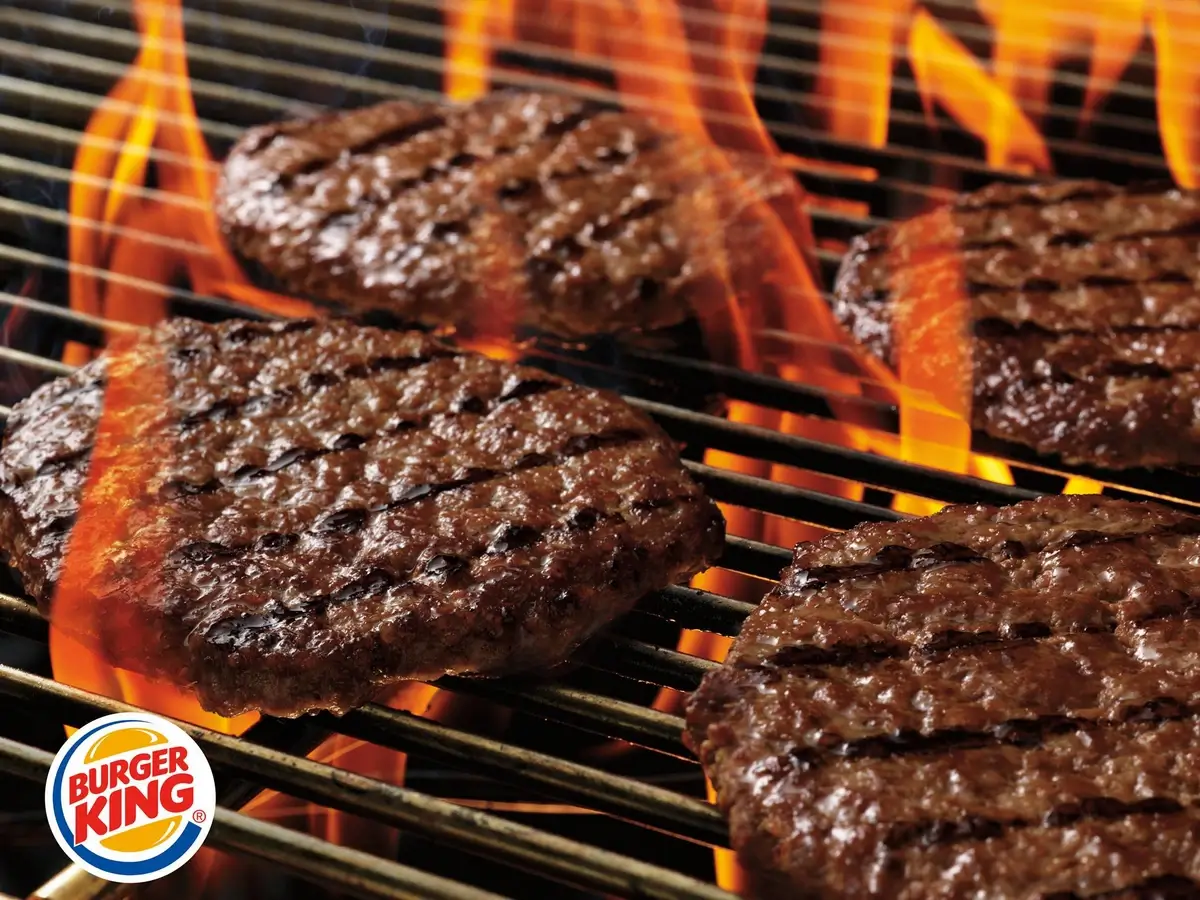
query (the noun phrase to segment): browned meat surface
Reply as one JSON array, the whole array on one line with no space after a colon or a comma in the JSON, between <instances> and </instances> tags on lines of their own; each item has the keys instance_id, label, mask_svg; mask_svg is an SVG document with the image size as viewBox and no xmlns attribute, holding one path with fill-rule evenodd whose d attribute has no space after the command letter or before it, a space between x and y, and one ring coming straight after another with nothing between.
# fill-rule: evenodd
<instances>
[{"instance_id":1,"label":"browned meat surface","mask_svg":"<svg viewBox=\"0 0 1200 900\"><path fill-rule=\"evenodd\" d=\"M1125 189L1094 182L1063 182L1037 187L998 185L962 197L947 209L866 234L853 243L834 288L833 311L856 339L893 366L899 365L894 304L905 302L906 275L940 257L951 257L961 270L961 296L946 301L968 303L972 335L974 428L1073 462L1113 468L1195 466L1200 457L1200 193L1178 190Z\"/></svg>"},{"instance_id":2,"label":"browned meat surface","mask_svg":"<svg viewBox=\"0 0 1200 900\"><path fill-rule=\"evenodd\" d=\"M758 897L790 900L801 897L972 898L1192 898L1200 891L1200 520L1162 506L1089 496L1060 496L1027 501L1010 507L958 506L928 518L863 526L797 547L793 564L747 622L725 665L709 674L688 705L688 733L729 817L733 844L756 879Z\"/></svg>"},{"instance_id":3,"label":"browned meat surface","mask_svg":"<svg viewBox=\"0 0 1200 900\"><path fill-rule=\"evenodd\" d=\"M384 307L406 320L431 325L515 322L569 337L668 327L691 317L712 262L706 242L714 230L703 187L710 183L704 154L681 137L664 133L645 119L566 96L501 93L464 106L398 101L250 130L226 159L216 210L232 248L286 290L353 310Z\"/></svg>"},{"instance_id":4,"label":"browned meat surface","mask_svg":"<svg viewBox=\"0 0 1200 900\"><path fill-rule=\"evenodd\" d=\"M422 333L387 331L338 320L209 324L173 319L120 359L125 371L165 371L167 409L147 437L169 448L135 504L128 536L85 582L111 628L103 651L135 634L147 642L138 658L113 661L196 687L204 707L227 715L254 708L281 715L359 705L387 683L454 672L492 674L552 664L646 593L690 576L718 557L723 545L722 516L680 464L675 446L649 419L617 398L544 373L456 350ZM112 362L104 358L40 389L15 409L0 454L0 543L31 593L48 608L77 510Z\"/></svg>"}]
</instances>

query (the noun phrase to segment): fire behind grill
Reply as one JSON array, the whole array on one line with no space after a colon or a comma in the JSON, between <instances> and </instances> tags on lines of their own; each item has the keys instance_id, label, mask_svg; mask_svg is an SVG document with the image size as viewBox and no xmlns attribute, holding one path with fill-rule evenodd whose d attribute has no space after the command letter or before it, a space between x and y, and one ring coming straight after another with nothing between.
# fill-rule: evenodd
<instances>
[{"instance_id":1,"label":"fire behind grill","mask_svg":"<svg viewBox=\"0 0 1200 900\"><path fill-rule=\"evenodd\" d=\"M379 859L227 812L216 822L212 842L335 887L367 896L486 897L442 878L460 879L509 896L583 896L729 898L712 884L710 846L725 846L724 823L703 798L700 770L680 743L681 720L646 707L656 685L689 691L712 663L671 650L680 627L732 636L751 607L735 599L686 588L673 588L647 598L626 622L581 655L581 668L557 682L441 680L451 692L491 701L521 713L501 740L372 705L339 719L324 714L301 723L265 720L241 738L194 732L223 777L223 804L236 809L261 786L398 827L406 834L401 863ZM1200 505L1192 478L1143 472L1113 475L1054 466L1023 451L977 438L975 447L1013 462L1017 486L1004 486L731 422L710 413L697 396L719 395L805 416L830 419L835 398L820 388L730 368L678 350L599 345L577 350L535 343L528 362L622 389L688 447L692 469L718 500L831 529L898 516L889 505L898 492L944 501L1010 502L1041 492L1059 492L1070 475L1094 476L1116 495L1154 495L1181 506ZM0 147L0 225L0 306L7 310L0 384L10 405L44 379L67 370L58 360L64 337L98 347L114 324L63 309L68 271L63 236L70 158L89 115L138 49L127 0L77 0L47 5L41 0L16 0L0 11ZM229 14L198 10L188 18L193 85L206 136L219 157L245 126L318 105L352 105L394 96L433 96L441 83L442 45L437 4L417 0L388 7L407 24L320 1L247 0ZM773 135L786 152L873 168L873 180L845 174L800 175L809 190L867 204L869 218L818 210L813 217L827 279L837 261L836 246L888 216L914 211L945 193L932 182L970 189L1002 175L972 160L976 147L953 133L931 154L922 120L900 111L892 145L882 150L841 142L795 124L787 99L798 85L786 81L763 94ZM21 666L0 668L0 710L38 711L31 731L0 738L0 769L30 779L35 810L48 757L37 745L55 746L61 728L123 707L50 681L43 666L46 625L11 586L0 598L0 628L16 636L0 649ZM413 758L405 789L301 759L329 731L409 752ZM703 449L717 449L867 484L866 501L860 502L710 468L697 461ZM1156 159L1125 152L1099 152L1060 137L1055 144L1060 173L1071 174L1073 164L1118 180L1162 177L1166 170ZM730 537L720 567L760 579L763 591L790 557L785 549ZM469 794L482 799L544 798L562 805L562 814L499 815L439 800ZM603 85L605 73L572 71L563 59L512 52L499 62L531 74L509 79L536 87L542 75L585 76ZM167 284L174 311L209 318L256 313ZM641 750L627 760L578 762L590 734L627 741ZM785 29L774 30L766 52L806 58ZM855 399L895 431L899 412L887 403ZM667 389L681 383L703 388L683 395ZM461 851L490 863L462 864Z\"/></svg>"}]
</instances>

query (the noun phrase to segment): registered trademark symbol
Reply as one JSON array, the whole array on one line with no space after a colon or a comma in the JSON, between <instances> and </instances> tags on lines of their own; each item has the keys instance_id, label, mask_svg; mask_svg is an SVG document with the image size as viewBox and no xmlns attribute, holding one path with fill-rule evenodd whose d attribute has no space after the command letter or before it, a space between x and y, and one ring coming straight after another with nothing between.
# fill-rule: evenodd
<instances>
[{"instance_id":1,"label":"registered trademark symbol","mask_svg":"<svg viewBox=\"0 0 1200 900\"><path fill-rule=\"evenodd\" d=\"M202 810L196 810L192 815L192 819L195 823L199 824L204 822L206 818L206 813Z\"/></svg>"}]
</instances>

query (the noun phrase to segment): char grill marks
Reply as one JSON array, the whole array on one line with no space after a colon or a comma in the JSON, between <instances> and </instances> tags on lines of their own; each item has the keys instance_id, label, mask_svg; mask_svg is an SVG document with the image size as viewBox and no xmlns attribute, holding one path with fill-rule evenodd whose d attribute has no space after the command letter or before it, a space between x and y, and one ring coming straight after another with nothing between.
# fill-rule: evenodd
<instances>
[{"instance_id":1,"label":"char grill marks","mask_svg":"<svg viewBox=\"0 0 1200 900\"><path fill-rule=\"evenodd\" d=\"M832 301L835 315L859 342L891 364L900 364L894 304L909 302L905 285L929 283L921 273L930 267L956 270L963 293L947 301L968 304L974 374L974 426L993 435L1077 462L1113 467L1193 465L1200 461L1200 425L1193 402L1200 388L1200 299L1200 192L1144 187L1125 189L1103 184L1067 182L1048 187L996 185L931 214L874 231L855 240L837 280Z\"/></svg>"},{"instance_id":2,"label":"char grill marks","mask_svg":"<svg viewBox=\"0 0 1200 900\"><path fill-rule=\"evenodd\" d=\"M797 548L794 565L749 618L724 667L709 674L688 707L689 734L730 818L734 843L750 867L780 870L791 889L833 896L1005 896L1076 895L1148 896L1136 884L1200 882L1200 520L1160 506L1088 497L1055 497L1003 508L955 507L927 519L865 526ZM1094 870L1079 860L1092 854L1107 861Z\"/></svg>"},{"instance_id":3,"label":"char grill marks","mask_svg":"<svg viewBox=\"0 0 1200 900\"><path fill-rule=\"evenodd\" d=\"M700 147L692 148L639 117L566 96L501 93L464 106L395 102L252 130L234 149L226 162L216 209L235 252L292 292L352 308L383 307L414 323L471 325L512 315L525 324L568 337L674 325L692 315L686 289L706 261L689 234L700 225L692 199L710 180L711 163ZM515 311L496 308L516 301Z\"/></svg>"},{"instance_id":4,"label":"char grill marks","mask_svg":"<svg viewBox=\"0 0 1200 900\"><path fill-rule=\"evenodd\" d=\"M115 559L101 567L93 588L116 604L112 615L162 640L141 658L120 664L195 684L206 707L229 714L253 707L286 715L315 708L343 709L369 698L380 683L453 671L487 673L552 664L646 592L691 575L719 554L723 530L718 512L679 463L676 449L651 420L613 396L574 385L552 375L458 351L425 334L367 328L343 321L211 326L176 319L160 327L138 350L168 369L169 411L158 427L170 446L137 504L123 558L142 560L132 568ZM29 590L48 604L80 498L105 390L105 360L37 392L17 410L0 459L0 534Z\"/></svg>"}]
</instances>

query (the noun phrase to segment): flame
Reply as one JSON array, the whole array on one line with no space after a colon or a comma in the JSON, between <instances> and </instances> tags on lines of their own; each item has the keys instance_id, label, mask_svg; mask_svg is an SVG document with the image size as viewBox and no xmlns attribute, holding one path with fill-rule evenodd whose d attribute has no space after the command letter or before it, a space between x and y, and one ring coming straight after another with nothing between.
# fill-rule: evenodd
<instances>
[{"instance_id":1,"label":"flame","mask_svg":"<svg viewBox=\"0 0 1200 900\"><path fill-rule=\"evenodd\" d=\"M900 383L900 457L908 461L928 460L932 452L939 468L966 473L970 459L970 436L972 364L970 306L965 292L960 253L940 248L936 235L952 228L950 209L942 208L914 219L902 226L905 243L935 248L912 257L889 250L890 290ZM909 514L926 515L938 511L939 502L901 495L893 507Z\"/></svg>"},{"instance_id":2,"label":"flame","mask_svg":"<svg viewBox=\"0 0 1200 900\"><path fill-rule=\"evenodd\" d=\"M71 308L135 325L152 325L166 314L164 287L182 276L196 293L221 296L281 315L318 315L310 304L262 291L250 284L222 242L212 206L217 169L204 142L189 85L179 0L134 0L134 10L142 41L134 63L93 115L77 153L70 197ZM241 734L259 718L252 713L228 719L205 712L189 691L108 665L93 648L104 645L114 659L138 652L139 629L127 626L89 590L89 576L107 558L137 514L137 502L169 448L156 425L167 408L166 367L140 344L142 330L118 331L109 345L110 366L104 402L79 513L52 604L50 650L55 677L62 682L230 734ZM262 817L288 817L320 837L388 855L395 852L394 831L309 804L300 805L265 791L247 807ZM404 777L405 755L334 735L311 755L344 769L400 783ZM222 895L222 886L240 870L230 859L204 853L191 867L190 890ZM392 707L423 714L438 692L428 685L410 684L396 690L387 701ZM63 358L78 365L90 357L90 349L71 345ZM156 571L162 560L139 560L144 571ZM152 167L159 188L150 192L144 187Z\"/></svg>"},{"instance_id":3,"label":"flame","mask_svg":"<svg viewBox=\"0 0 1200 900\"><path fill-rule=\"evenodd\" d=\"M994 29L993 68L997 85L1037 118L1046 106L1056 67L1066 59L1085 57L1090 61L1090 71L1080 117L1083 124L1089 120L1104 97L1109 93L1137 50L1142 38L1143 0L1115 0L1099 5L1082 0L1051 0L1035 4L980 0L978 9Z\"/></svg>"},{"instance_id":4,"label":"flame","mask_svg":"<svg viewBox=\"0 0 1200 900\"><path fill-rule=\"evenodd\" d=\"M166 408L167 378L163 360L145 351L138 332L116 334L111 343L104 408L97 430L79 511L51 606L50 654L56 678L77 687L107 694L162 714L191 721L227 733L240 733L258 718L252 714L229 719L204 712L193 697L166 684L153 681L134 673L109 667L88 646L105 646L113 659L131 658L139 652L140 637L126 611L116 603L96 601L91 581L111 559L114 547L119 547L140 512L137 500L153 477L165 453L161 416ZM161 561L141 552L146 558L125 561L146 571L156 571Z\"/></svg>"},{"instance_id":5,"label":"flame","mask_svg":"<svg viewBox=\"0 0 1200 900\"><path fill-rule=\"evenodd\" d=\"M815 104L822 113L827 128L832 135L881 148L887 141L895 48L912 6L912 0L876 0L869 4L829 0L822 4L819 67L816 90L819 99Z\"/></svg>"},{"instance_id":6,"label":"flame","mask_svg":"<svg viewBox=\"0 0 1200 900\"><path fill-rule=\"evenodd\" d=\"M812 264L814 243L803 196L786 167L834 168L834 164L782 156L755 109L754 83L767 20L767 0L447 0L446 96L464 102L490 90L496 50L516 40L565 49L610 64L622 102L708 149L699 165L724 188L696 195L697 220L748 225L762 236L753 266L725 251L719 232L711 237L719 303L703 315L711 349L722 361L854 396L868 379L896 398L901 412L900 436L886 435L851 409L836 409L836 421L818 421L737 401L729 404L729 419L1010 483L1013 477L1004 462L970 453L970 322L956 254L944 253L896 267L899 377L866 359L849 375L832 354L845 343L819 295ZM872 146L886 145L896 52L905 51L928 116L941 109L983 142L992 166L1043 172L1051 170L1049 147L1038 129L1056 66L1065 58L1089 53L1091 69L1080 120L1085 125L1135 54L1146 24L1156 44L1160 123L1168 162L1178 183L1194 187L1200 167L1197 66L1188 59L1200 14L1174 0L1113 0L1097 11L1082 0L1049 0L1032 6L1011 0L980 0L979 9L996 34L989 71L945 25L910 0L826 1L821 6L820 66L813 103L833 135ZM222 296L282 315L318 315L312 305L256 289L222 243L212 203L218 169L205 146L188 79L180 0L133 0L141 46L132 66L93 115L77 154L70 198L71 308L141 326L165 315L165 286L183 279L198 293ZM241 733L256 717L224 719L207 714L184 692L106 665L77 640L78 633L101 635L105 625L86 591L86 573L133 513L119 498L135 496L156 460L154 442L136 441L166 397L163 373L135 369L136 346L118 344L83 505L54 601L55 620L74 622L71 635L52 623L51 650L56 678L230 733ZM259 815L299 815L313 831L338 842L387 845L392 836L360 831L352 820L266 793L250 805ZM853 499L861 498L862 485L711 450L707 464ZM396 782L404 778L404 757L337 736L318 748L314 757ZM730 533L786 546L822 533L809 525L723 504ZM503 339L521 296L503 288L488 299L504 312L494 329L466 336L477 350L512 360L519 351ZM756 580L717 568L694 579L697 587L757 602L764 587ZM722 660L731 641L722 636L686 630L678 643L681 651ZM410 685L388 700L396 707L426 714L439 696L425 685ZM738 891L744 882L731 852L716 852L718 883ZM766 331L805 337L783 355L764 353L761 337ZM905 512L930 513L942 504L899 494L894 507ZM663 690L654 705L677 713L682 695ZM488 270L484 282L511 287L514 273ZM1100 484L1073 477L1064 492L1093 492ZM91 352L72 345L66 360L81 363ZM490 251L485 258L501 266L516 255ZM514 239L497 221L496 240ZM159 191L144 189L152 171Z\"/></svg>"},{"instance_id":7,"label":"flame","mask_svg":"<svg viewBox=\"0 0 1200 900\"><path fill-rule=\"evenodd\" d=\"M164 293L154 287L171 284L178 275L187 275L195 291L231 297L269 311L298 314L314 312L308 305L257 290L246 281L221 241L212 206L216 169L205 146L189 86L179 3L135 0L134 13L143 42L132 66L92 115L77 153L69 200L70 305L76 311L136 325L152 325L165 315ZM107 665L78 641L77 634L102 634L97 610L89 597L84 577L104 546L126 525L112 510L131 515L134 507L118 500L139 495L166 449L144 436L154 420L154 408L165 409L165 374L157 370L110 378L85 492L54 602L54 619L76 623L74 636L52 626L50 646L55 674L61 681L228 733L241 733L257 718L252 714L229 719L205 713L191 694ZM136 332L121 333L110 348L118 374L123 361L138 358ZM78 365L90 357L90 349L71 344L63 357ZM160 190L148 193L143 187L153 166ZM135 450L105 470L105 453L123 453Z\"/></svg>"},{"instance_id":8,"label":"flame","mask_svg":"<svg viewBox=\"0 0 1200 900\"><path fill-rule=\"evenodd\" d=\"M73 179L68 203L72 219L69 235L71 308L85 313L140 325L154 324L165 315L165 296L153 286L169 285L183 274L197 293L228 297L264 310L287 315L315 315L312 305L257 289L247 281L221 239L213 205L218 168L211 159L198 120L189 84L181 11L178 0L135 0L133 7L142 43L133 64L91 117L76 155L74 170L83 177ZM162 194L172 196L169 206L141 191L152 165ZM176 252L163 252L130 235L144 235L176 241ZM90 355L84 348L71 347L66 361L80 363Z\"/></svg>"},{"instance_id":9,"label":"flame","mask_svg":"<svg viewBox=\"0 0 1200 900\"><path fill-rule=\"evenodd\" d=\"M924 9L916 13L909 32L909 59L928 115L932 120L935 103L940 103L966 129L985 142L987 162L994 167L1049 171L1051 163L1044 140L1011 94L1000 87L962 43L949 33Z\"/></svg>"},{"instance_id":10,"label":"flame","mask_svg":"<svg viewBox=\"0 0 1200 900\"><path fill-rule=\"evenodd\" d=\"M1200 6L1177 0L1150 0L1151 16L1150 25L1157 55L1156 70L1160 131L1166 157L1175 180L1183 187L1194 188L1200 185L1200 52Z\"/></svg>"}]
</instances>

